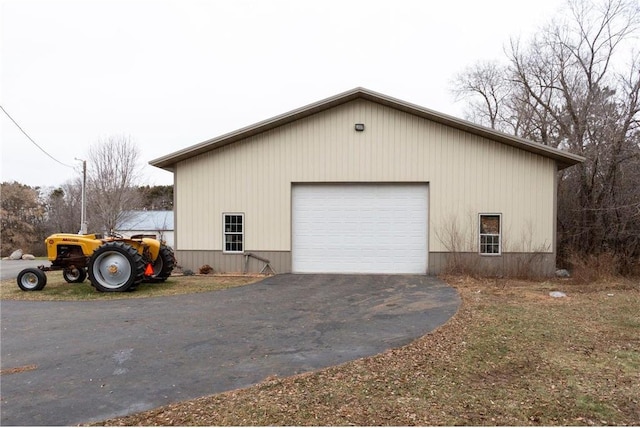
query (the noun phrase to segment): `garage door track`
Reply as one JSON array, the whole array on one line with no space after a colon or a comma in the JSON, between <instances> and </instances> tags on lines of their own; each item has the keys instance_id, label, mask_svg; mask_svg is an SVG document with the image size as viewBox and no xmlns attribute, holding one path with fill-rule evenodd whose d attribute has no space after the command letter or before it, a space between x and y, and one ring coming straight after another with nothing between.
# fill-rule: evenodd
<instances>
[{"instance_id":1,"label":"garage door track","mask_svg":"<svg viewBox=\"0 0 640 428\"><path fill-rule=\"evenodd\" d=\"M331 366L407 344L447 321L457 310L460 300L455 290L434 277L393 275L299 275L287 274L268 278L256 284L216 292L155 298L88 302L51 302L1 301L2 336L1 425L73 425L92 422L254 384L270 376L286 376Z\"/></svg>"}]
</instances>

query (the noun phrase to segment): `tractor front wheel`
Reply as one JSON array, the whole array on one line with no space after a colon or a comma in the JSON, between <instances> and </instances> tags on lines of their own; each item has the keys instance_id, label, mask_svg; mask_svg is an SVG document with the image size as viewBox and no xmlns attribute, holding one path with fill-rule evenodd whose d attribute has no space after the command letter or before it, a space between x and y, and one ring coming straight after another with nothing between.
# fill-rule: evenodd
<instances>
[{"instance_id":1,"label":"tractor front wheel","mask_svg":"<svg viewBox=\"0 0 640 428\"><path fill-rule=\"evenodd\" d=\"M144 262L142 257L135 248L128 244L117 241L106 243L99 247L92 255L89 262L88 270L89 278L92 284L98 291L111 292L125 291L135 286L142 281L144 273Z\"/></svg>"},{"instance_id":2,"label":"tractor front wheel","mask_svg":"<svg viewBox=\"0 0 640 428\"><path fill-rule=\"evenodd\" d=\"M85 269L81 268L77 268L73 267L73 268L63 270L63 277L67 283L83 283L87 276Z\"/></svg>"},{"instance_id":3,"label":"tractor front wheel","mask_svg":"<svg viewBox=\"0 0 640 428\"><path fill-rule=\"evenodd\" d=\"M17 277L17 283L20 289L24 291L37 291L42 290L45 286L47 282L47 278L46 274L42 270L35 268L26 268L19 273Z\"/></svg>"}]
</instances>

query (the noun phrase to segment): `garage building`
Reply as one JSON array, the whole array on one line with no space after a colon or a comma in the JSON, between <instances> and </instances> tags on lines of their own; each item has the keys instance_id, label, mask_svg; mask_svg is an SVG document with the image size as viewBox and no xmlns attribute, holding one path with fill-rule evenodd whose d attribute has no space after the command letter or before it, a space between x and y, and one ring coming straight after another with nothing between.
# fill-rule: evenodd
<instances>
[{"instance_id":1,"label":"garage building","mask_svg":"<svg viewBox=\"0 0 640 428\"><path fill-rule=\"evenodd\" d=\"M219 272L261 271L265 258L277 273L439 273L455 260L488 274L510 274L526 264L540 274L550 275L555 269L557 171L583 161L582 157L498 132L363 88L357 88L154 160L149 164L174 172L175 250L180 266L194 270L207 263Z\"/></svg>"}]
</instances>

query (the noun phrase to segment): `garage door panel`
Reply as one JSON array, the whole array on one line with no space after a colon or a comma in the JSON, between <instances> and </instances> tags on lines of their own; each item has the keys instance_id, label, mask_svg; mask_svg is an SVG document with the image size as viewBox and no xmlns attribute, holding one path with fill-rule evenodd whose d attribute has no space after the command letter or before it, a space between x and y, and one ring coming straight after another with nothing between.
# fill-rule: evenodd
<instances>
[{"instance_id":1,"label":"garage door panel","mask_svg":"<svg viewBox=\"0 0 640 428\"><path fill-rule=\"evenodd\" d=\"M350 184L324 185L295 185L293 189L292 217L293 221L292 256L293 272L388 273L426 273L427 262L427 184Z\"/></svg>"}]
</instances>

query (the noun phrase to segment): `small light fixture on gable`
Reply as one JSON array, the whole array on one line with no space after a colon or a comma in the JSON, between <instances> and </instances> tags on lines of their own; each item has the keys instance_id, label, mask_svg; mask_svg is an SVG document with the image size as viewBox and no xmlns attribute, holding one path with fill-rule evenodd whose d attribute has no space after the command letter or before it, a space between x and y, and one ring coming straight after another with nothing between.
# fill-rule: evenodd
<instances>
[{"instance_id":1,"label":"small light fixture on gable","mask_svg":"<svg viewBox=\"0 0 640 428\"><path fill-rule=\"evenodd\" d=\"M361 132L364 131L365 127L366 126L362 123L356 123L355 126L355 131Z\"/></svg>"}]
</instances>

